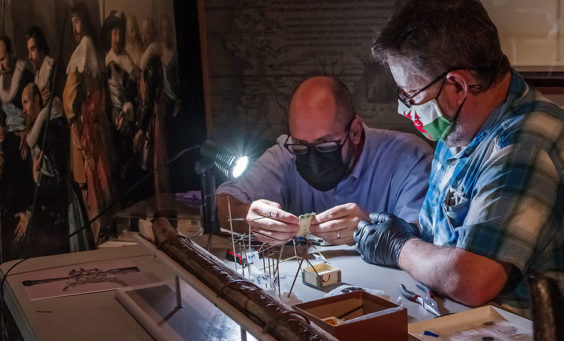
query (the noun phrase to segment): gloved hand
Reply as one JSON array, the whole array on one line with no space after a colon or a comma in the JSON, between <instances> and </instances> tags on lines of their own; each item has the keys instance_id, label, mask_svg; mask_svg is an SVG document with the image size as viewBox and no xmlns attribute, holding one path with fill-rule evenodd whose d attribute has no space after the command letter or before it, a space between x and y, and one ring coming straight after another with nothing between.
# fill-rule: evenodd
<instances>
[{"instance_id":1,"label":"gloved hand","mask_svg":"<svg viewBox=\"0 0 564 341\"><path fill-rule=\"evenodd\" d=\"M365 221L360 221L356 230L353 236L355 242L355 246L364 261L375 264L389 266L398 267L398 261L401 250L408 239L419 237L420 233L417 225L411 224L396 216L389 213L370 213L371 222Z\"/></svg>"}]
</instances>

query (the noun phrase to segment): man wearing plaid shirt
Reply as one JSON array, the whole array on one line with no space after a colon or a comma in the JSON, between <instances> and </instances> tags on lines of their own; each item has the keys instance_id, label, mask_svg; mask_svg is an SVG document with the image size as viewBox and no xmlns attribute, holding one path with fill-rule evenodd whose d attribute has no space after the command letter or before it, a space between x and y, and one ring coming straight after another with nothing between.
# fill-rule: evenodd
<instances>
[{"instance_id":1,"label":"man wearing plaid shirt","mask_svg":"<svg viewBox=\"0 0 564 341\"><path fill-rule=\"evenodd\" d=\"M399 267L409 272L415 279L456 300L468 305L480 305L492 300L528 314L529 302L528 275L534 272L556 279L564 298L564 111L526 83L520 75L512 69L500 46L497 30L480 3L473 0L433 1L410 1L396 12L377 38L373 51L376 58L388 66L398 86L399 114L411 119L422 134L428 138L438 140L431 172L429 188L421 210L418 227L387 213L371 214L371 222L360 222L354 237L357 249L366 261L377 264Z\"/></svg>"}]
</instances>

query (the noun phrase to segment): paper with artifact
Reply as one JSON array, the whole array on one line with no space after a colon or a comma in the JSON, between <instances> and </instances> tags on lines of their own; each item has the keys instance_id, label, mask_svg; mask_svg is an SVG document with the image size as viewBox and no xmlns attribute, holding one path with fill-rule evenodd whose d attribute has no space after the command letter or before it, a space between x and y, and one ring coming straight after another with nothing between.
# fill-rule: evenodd
<instances>
[{"instance_id":1,"label":"paper with artifact","mask_svg":"<svg viewBox=\"0 0 564 341\"><path fill-rule=\"evenodd\" d=\"M111 290L124 287L149 283L150 281L132 261L126 260L89 263L54 268L31 272L19 275L19 279L27 292L31 300L90 293Z\"/></svg>"}]
</instances>

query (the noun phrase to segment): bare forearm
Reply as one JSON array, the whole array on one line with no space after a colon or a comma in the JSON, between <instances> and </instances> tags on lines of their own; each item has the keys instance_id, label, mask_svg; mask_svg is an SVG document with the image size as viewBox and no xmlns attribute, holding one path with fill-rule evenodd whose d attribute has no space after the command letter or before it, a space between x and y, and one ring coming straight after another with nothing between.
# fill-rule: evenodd
<instances>
[{"instance_id":1,"label":"bare forearm","mask_svg":"<svg viewBox=\"0 0 564 341\"><path fill-rule=\"evenodd\" d=\"M488 302L498 294L506 283L507 277L506 271L511 267L482 256L454 247L442 247L416 239L411 239L404 245L399 258L399 266L410 274L413 278L426 284L439 292L465 304L473 306Z\"/></svg>"},{"instance_id":2,"label":"bare forearm","mask_svg":"<svg viewBox=\"0 0 564 341\"><path fill-rule=\"evenodd\" d=\"M229 220L231 216L231 221L234 231L240 233L248 233L248 226L245 220L250 206L250 204L243 203L234 197L224 194L217 195L218 212L218 216L220 227L227 229L231 227Z\"/></svg>"}]
</instances>

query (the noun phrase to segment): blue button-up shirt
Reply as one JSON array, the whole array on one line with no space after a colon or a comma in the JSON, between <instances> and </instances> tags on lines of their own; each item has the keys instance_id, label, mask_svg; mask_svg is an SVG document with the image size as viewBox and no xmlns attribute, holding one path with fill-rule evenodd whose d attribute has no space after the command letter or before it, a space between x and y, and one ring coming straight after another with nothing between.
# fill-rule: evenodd
<instances>
[{"instance_id":1,"label":"blue button-up shirt","mask_svg":"<svg viewBox=\"0 0 564 341\"><path fill-rule=\"evenodd\" d=\"M334 188L325 192L319 191L310 186L297 172L294 155L288 152L283 145L287 136L282 134L277 140L277 144L270 148L238 179L224 183L218 189L218 193L227 193L246 203L259 199L266 199L280 203L283 209L296 215L312 212L319 213L338 205L348 203L356 203L366 212L390 212L410 222L417 221L421 205L427 189L430 165L432 158L432 150L426 142L411 134L364 127L365 141L362 152L352 171Z\"/></svg>"},{"instance_id":2,"label":"blue button-up shirt","mask_svg":"<svg viewBox=\"0 0 564 341\"><path fill-rule=\"evenodd\" d=\"M440 246L454 246L498 261L512 264L518 271L510 276L506 286L495 300L520 308L527 308L529 303L527 276L531 271L540 272L557 279L564 295L564 110L552 103L536 90L529 87L518 73L514 72L506 100L490 115L470 144L462 150L449 149L442 141L436 146L429 187L421 212L420 221L423 239Z\"/></svg>"}]
</instances>

